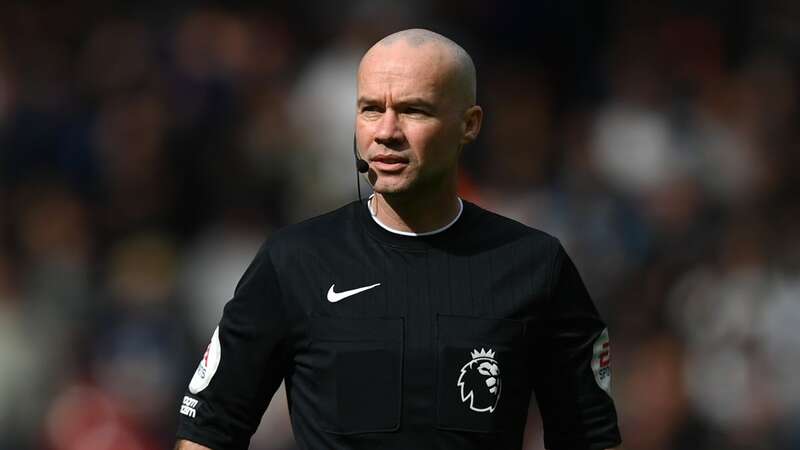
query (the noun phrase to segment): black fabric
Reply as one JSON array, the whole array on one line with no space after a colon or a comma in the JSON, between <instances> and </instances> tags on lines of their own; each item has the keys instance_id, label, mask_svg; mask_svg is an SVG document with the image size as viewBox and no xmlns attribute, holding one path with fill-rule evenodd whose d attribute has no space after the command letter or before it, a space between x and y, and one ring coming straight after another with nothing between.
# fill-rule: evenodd
<instances>
[{"instance_id":1,"label":"black fabric","mask_svg":"<svg viewBox=\"0 0 800 450\"><path fill-rule=\"evenodd\" d=\"M221 362L208 387L195 394L185 393L190 405L197 401L194 418L182 412L178 436L219 450L245 448L281 379L285 379L293 429L297 445L303 449L521 449L529 397L534 393L542 411L546 447L552 450L602 449L617 446L621 442L612 398L599 385L592 370L593 347L605 328L573 264L556 238L465 202L461 218L447 230L433 235L413 237L394 234L376 225L363 203L355 202L335 211L276 232L260 250L225 309L220 324ZM328 301L328 291L341 292L381 284L335 302Z\"/></svg>"},{"instance_id":2,"label":"black fabric","mask_svg":"<svg viewBox=\"0 0 800 450\"><path fill-rule=\"evenodd\" d=\"M330 433L347 434L397 430L400 423L403 323L401 319L358 319L323 317L312 317L311 339L316 341L311 350L316 361L320 362L317 380L320 384L320 396L334 401L318 403L318 408L323 409L322 416L325 420L321 427Z\"/></svg>"}]
</instances>

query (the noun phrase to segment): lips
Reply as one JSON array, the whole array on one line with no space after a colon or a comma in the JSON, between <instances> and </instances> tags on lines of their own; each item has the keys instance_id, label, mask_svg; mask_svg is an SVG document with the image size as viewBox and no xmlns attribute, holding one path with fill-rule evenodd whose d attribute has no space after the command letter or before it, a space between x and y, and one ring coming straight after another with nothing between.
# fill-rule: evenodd
<instances>
[{"instance_id":1,"label":"lips","mask_svg":"<svg viewBox=\"0 0 800 450\"><path fill-rule=\"evenodd\" d=\"M388 154L390 155L377 155L371 158L371 167L375 170L383 172L394 172L401 171L408 163L408 159L402 157L398 155Z\"/></svg>"}]
</instances>

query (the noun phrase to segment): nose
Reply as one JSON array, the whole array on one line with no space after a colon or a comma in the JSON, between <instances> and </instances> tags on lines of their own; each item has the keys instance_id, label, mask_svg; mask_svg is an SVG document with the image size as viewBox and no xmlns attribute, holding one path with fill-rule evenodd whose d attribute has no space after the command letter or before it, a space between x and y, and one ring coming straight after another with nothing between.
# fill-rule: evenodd
<instances>
[{"instance_id":1,"label":"nose","mask_svg":"<svg viewBox=\"0 0 800 450\"><path fill-rule=\"evenodd\" d=\"M397 114L391 109L387 109L381 118L374 136L375 142L388 148L393 148L403 142L404 136L400 126Z\"/></svg>"}]
</instances>

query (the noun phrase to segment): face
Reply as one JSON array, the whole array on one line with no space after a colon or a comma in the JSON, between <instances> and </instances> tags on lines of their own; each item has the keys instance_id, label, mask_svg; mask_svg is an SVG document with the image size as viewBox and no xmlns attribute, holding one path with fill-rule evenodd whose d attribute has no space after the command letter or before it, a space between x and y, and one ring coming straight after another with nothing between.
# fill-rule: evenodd
<instances>
[{"instance_id":1,"label":"face","mask_svg":"<svg viewBox=\"0 0 800 450\"><path fill-rule=\"evenodd\" d=\"M480 125L480 107L465 104L455 84L453 75L454 63L446 51L433 44L411 47L402 41L388 46L377 45L370 50L364 58L359 69L356 129L359 153L370 165L369 177L375 191L387 195L409 193L423 194L427 191L455 188L457 165L461 147L476 138Z\"/></svg>"}]
</instances>

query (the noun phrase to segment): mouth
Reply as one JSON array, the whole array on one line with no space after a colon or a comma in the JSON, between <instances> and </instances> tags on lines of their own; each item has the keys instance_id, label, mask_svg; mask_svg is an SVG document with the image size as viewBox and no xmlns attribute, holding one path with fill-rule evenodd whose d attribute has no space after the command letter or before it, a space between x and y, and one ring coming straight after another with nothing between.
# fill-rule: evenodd
<instances>
[{"instance_id":1,"label":"mouth","mask_svg":"<svg viewBox=\"0 0 800 450\"><path fill-rule=\"evenodd\" d=\"M398 155L377 155L371 158L370 157L371 167L375 170L382 172L398 172L404 169L408 164L409 160Z\"/></svg>"}]
</instances>

